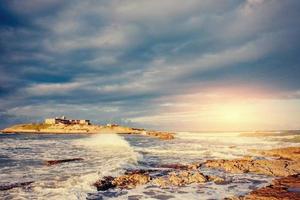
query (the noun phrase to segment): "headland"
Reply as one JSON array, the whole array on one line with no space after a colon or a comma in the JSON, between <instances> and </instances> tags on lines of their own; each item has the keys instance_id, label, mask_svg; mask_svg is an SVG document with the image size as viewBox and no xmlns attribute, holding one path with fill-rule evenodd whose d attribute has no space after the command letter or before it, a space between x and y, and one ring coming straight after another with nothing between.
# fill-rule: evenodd
<instances>
[{"instance_id":1,"label":"headland","mask_svg":"<svg viewBox=\"0 0 300 200\"><path fill-rule=\"evenodd\" d=\"M0 131L0 132L5 133L17 133L40 134L113 134L111 133L118 134L135 134L148 136L155 137L161 139L173 139L175 134L168 132L156 131L152 130L148 130L141 128L135 128L113 124L99 125L90 123L90 120L82 119L67 119L63 116L64 117L60 117L45 119L44 122L39 123L35 123L17 124L6 128Z\"/></svg>"}]
</instances>

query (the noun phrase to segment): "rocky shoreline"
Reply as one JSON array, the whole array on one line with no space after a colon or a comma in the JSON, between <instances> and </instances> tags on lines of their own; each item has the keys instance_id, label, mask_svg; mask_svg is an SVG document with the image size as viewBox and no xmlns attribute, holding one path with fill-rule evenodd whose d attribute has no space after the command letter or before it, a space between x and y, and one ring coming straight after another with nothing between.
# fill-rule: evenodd
<instances>
[{"instance_id":1,"label":"rocky shoreline","mask_svg":"<svg viewBox=\"0 0 300 200\"><path fill-rule=\"evenodd\" d=\"M258 159L254 159L250 157L247 157L243 159L225 160L210 160L205 163L206 167L223 169L228 172L235 173L253 173L266 175L273 176L287 176L296 174L300 173L300 147L289 147L287 148L275 149L262 151L260 150L250 150L259 154L266 157L265 159ZM267 158L274 158L272 159L266 159Z\"/></svg>"},{"instance_id":2,"label":"rocky shoreline","mask_svg":"<svg viewBox=\"0 0 300 200\"><path fill-rule=\"evenodd\" d=\"M107 176L97 181L94 185L98 191L105 191L113 189L132 189L138 186L147 184L153 186L164 188L180 187L192 184L201 184L209 182L213 182L216 184L227 184L232 181L222 177L205 175L200 171L204 168L212 168L222 170L228 173L232 173L236 174L241 173L247 173L260 174L275 177L276 179L268 186L257 189L244 196L234 197L229 197L224 199L241 200L250 200L258 199L265 200L300 199L300 161L299 157L300 151L300 147L290 147L286 148L276 149L263 151L255 150L257 154L265 157L257 159L250 157L245 157L244 159L224 160L209 160L205 162L186 165L178 164L172 164L157 166L155 168L147 170L140 169L130 170L126 170L124 174L117 177Z\"/></svg>"},{"instance_id":3,"label":"rocky shoreline","mask_svg":"<svg viewBox=\"0 0 300 200\"><path fill-rule=\"evenodd\" d=\"M203 183L207 182L212 181L216 183L222 183L226 181L223 178L215 176L206 176L197 169L201 166L199 164L181 165L172 164L174 165L162 166L158 166L154 169L144 170L127 170L123 175L116 177L107 176L97 181L94 185L98 191L104 191L112 188L125 189L132 189L140 185L148 184L160 187L161 188L167 188L177 186L184 186L195 183Z\"/></svg>"},{"instance_id":4,"label":"rocky shoreline","mask_svg":"<svg viewBox=\"0 0 300 200\"><path fill-rule=\"evenodd\" d=\"M122 126L114 126L92 125L84 125L74 124L76 125L68 124L70 125L62 124L58 124L50 125L41 123L39 124L20 124L9 127L2 130L0 132L5 133L17 133L40 134L134 134L147 136L156 138L166 140L174 139L174 134L169 132L156 131L137 128L134 128Z\"/></svg>"},{"instance_id":5,"label":"rocky shoreline","mask_svg":"<svg viewBox=\"0 0 300 200\"><path fill-rule=\"evenodd\" d=\"M244 196L238 197L228 198L228 200L300 200L300 174L295 174L297 175L291 175L289 176L276 179L269 185L265 187L255 190Z\"/></svg>"},{"instance_id":6,"label":"rocky shoreline","mask_svg":"<svg viewBox=\"0 0 300 200\"><path fill-rule=\"evenodd\" d=\"M164 189L168 189L176 187L184 187L193 184L200 184L211 183L223 185L231 183L231 180L226 177L210 175L206 175L202 173L203 167L210 168L216 168L227 172L236 174L241 173L247 173L262 174L275 177L271 184L261 188L256 189L242 196L234 196L224 198L228 200L300 200L300 170L299 165L300 161L299 157L300 147L290 147L263 151L259 150L254 150L260 155L267 156L262 159L256 159L249 157L243 159L225 160L209 160L201 163L183 164L165 164L157 166L153 166L153 169L128 169L121 175L116 177L106 176L97 181L93 185L99 191L106 192L114 190L130 190L143 185L148 185ZM0 190L9 190L18 187L26 187L34 182L22 182L18 183L12 183L0 186ZM45 165L50 166L67 162L80 161L84 160L81 158L72 158L74 159L55 160L45 161Z\"/></svg>"},{"instance_id":7,"label":"rocky shoreline","mask_svg":"<svg viewBox=\"0 0 300 200\"><path fill-rule=\"evenodd\" d=\"M167 190L178 187L185 187L189 185L194 185L205 190L205 185L224 185L229 186L236 181L241 174L260 175L274 179L268 185L260 188L252 187L248 194L240 193L244 196L228 196L224 199L239 200L250 200L259 199L263 200L300 199L300 147L287 147L268 150L248 149L251 156L244 155L244 157L235 159L223 159L209 160L188 164L175 163L146 165L149 168L143 168L125 169L124 173L117 176L105 176L95 182L93 185L100 193L106 193L130 190L140 186L156 187L162 190ZM51 130L50 133L65 134L69 134L82 129L84 134L108 133L142 135L165 140L175 139L172 133L156 131L147 131L143 129L139 129L119 126L115 127L111 127L94 125L59 125L43 127L42 129L36 129L32 132L22 126L7 128L6 132L32 133L41 134L50 132L44 132ZM50 167L64 163L73 162L85 162L85 158L75 158L77 157L58 160L50 160L43 162L46 166ZM21 183L15 183L0 185L0 190L9 190L16 187L28 187L32 182ZM207 169L212 169L213 173L207 174ZM59 130L59 132L53 132L53 130ZM219 172L215 174L215 170ZM235 148L234 146L229 148Z\"/></svg>"}]
</instances>

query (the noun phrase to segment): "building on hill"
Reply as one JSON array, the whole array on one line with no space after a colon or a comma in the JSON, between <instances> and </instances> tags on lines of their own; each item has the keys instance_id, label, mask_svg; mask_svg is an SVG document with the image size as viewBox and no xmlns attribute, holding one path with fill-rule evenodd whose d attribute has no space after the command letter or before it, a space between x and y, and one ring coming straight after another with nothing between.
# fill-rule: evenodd
<instances>
[{"instance_id":1,"label":"building on hill","mask_svg":"<svg viewBox=\"0 0 300 200\"><path fill-rule=\"evenodd\" d=\"M47 124L56 124L57 123L55 118L48 118L46 119L45 119L44 123Z\"/></svg>"},{"instance_id":2,"label":"building on hill","mask_svg":"<svg viewBox=\"0 0 300 200\"><path fill-rule=\"evenodd\" d=\"M109 124L111 123L107 124L106 126L111 128L120 126L117 124Z\"/></svg>"},{"instance_id":3,"label":"building on hill","mask_svg":"<svg viewBox=\"0 0 300 200\"><path fill-rule=\"evenodd\" d=\"M61 116L63 117L49 118L45 119L44 123L47 124L53 125L56 124L60 124L73 125L77 124L82 125L91 125L90 120L84 119L66 119L66 117L65 116Z\"/></svg>"}]
</instances>

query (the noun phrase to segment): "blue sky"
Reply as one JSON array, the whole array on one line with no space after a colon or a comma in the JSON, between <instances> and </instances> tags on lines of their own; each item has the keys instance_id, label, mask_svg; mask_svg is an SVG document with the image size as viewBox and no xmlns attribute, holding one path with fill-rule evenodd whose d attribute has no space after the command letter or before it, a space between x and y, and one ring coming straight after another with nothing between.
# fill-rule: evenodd
<instances>
[{"instance_id":1,"label":"blue sky","mask_svg":"<svg viewBox=\"0 0 300 200\"><path fill-rule=\"evenodd\" d=\"M185 0L151 0L104 0L78 1L42 0L3 0L0 4L0 128L18 122L37 121L47 117L63 115L74 118L87 118L98 123L112 122L141 127L178 130L247 130L254 129L293 129L300 128L300 47L299 43L300 33L300 0Z\"/></svg>"}]
</instances>

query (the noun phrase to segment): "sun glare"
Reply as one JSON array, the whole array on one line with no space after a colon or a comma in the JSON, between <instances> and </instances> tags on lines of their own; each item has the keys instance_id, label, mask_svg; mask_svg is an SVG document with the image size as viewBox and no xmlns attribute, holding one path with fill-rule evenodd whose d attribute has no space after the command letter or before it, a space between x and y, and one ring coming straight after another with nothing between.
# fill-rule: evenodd
<instances>
[{"instance_id":1,"label":"sun glare","mask_svg":"<svg viewBox=\"0 0 300 200\"><path fill-rule=\"evenodd\" d=\"M229 122L236 122L240 120L242 116L239 111L231 110L233 111L226 111L224 114L224 119Z\"/></svg>"},{"instance_id":2,"label":"sun glare","mask_svg":"<svg viewBox=\"0 0 300 200\"><path fill-rule=\"evenodd\" d=\"M220 120L226 123L240 123L246 121L244 120L248 120L248 122L251 118L248 107L244 105L224 105L219 108L219 116Z\"/></svg>"}]
</instances>

